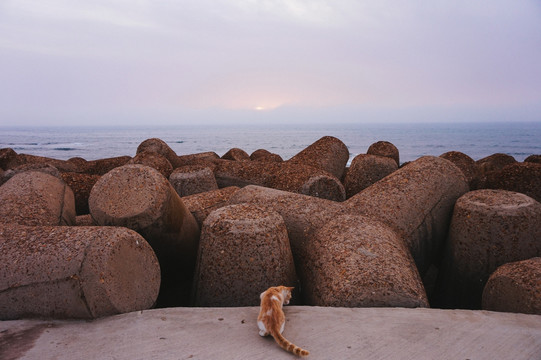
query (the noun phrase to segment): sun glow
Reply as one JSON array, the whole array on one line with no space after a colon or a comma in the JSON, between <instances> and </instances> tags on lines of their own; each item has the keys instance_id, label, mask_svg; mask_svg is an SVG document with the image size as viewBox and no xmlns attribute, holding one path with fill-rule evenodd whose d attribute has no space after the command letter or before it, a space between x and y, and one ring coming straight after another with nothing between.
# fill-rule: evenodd
<instances>
[{"instance_id":1,"label":"sun glow","mask_svg":"<svg viewBox=\"0 0 541 360\"><path fill-rule=\"evenodd\" d=\"M267 109L263 106L256 106L254 109L257 111L262 111Z\"/></svg>"}]
</instances>

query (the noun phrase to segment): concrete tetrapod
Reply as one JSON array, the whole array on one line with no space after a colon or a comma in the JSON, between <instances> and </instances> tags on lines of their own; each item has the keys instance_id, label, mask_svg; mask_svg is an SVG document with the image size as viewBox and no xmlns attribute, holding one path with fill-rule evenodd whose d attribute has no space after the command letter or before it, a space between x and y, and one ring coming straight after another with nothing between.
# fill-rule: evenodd
<instances>
[{"instance_id":1,"label":"concrete tetrapod","mask_svg":"<svg viewBox=\"0 0 541 360\"><path fill-rule=\"evenodd\" d=\"M203 224L194 285L196 306L257 306L260 300L259 295L269 287L279 285L296 286L295 270L286 228L282 218L277 212L264 210L252 204L239 204L223 207L211 213Z\"/></svg>"},{"instance_id":2,"label":"concrete tetrapod","mask_svg":"<svg viewBox=\"0 0 541 360\"><path fill-rule=\"evenodd\" d=\"M404 239L417 265L422 276L430 265L438 260L446 238L449 224L455 202L458 198L469 190L467 182L461 170L451 162L442 158L431 156L424 156L396 171L344 202L344 206L350 209L349 212L365 215L379 220L397 230Z\"/></svg>"},{"instance_id":3,"label":"concrete tetrapod","mask_svg":"<svg viewBox=\"0 0 541 360\"><path fill-rule=\"evenodd\" d=\"M188 303L199 237L199 228L193 216L187 209L167 179L156 170L150 167L141 165L126 165L114 169L100 178L92 189L89 200L90 212L95 222L100 225L124 226L139 232L150 244L156 253L162 269L162 287L160 291L159 306L176 306Z\"/></svg>"},{"instance_id":4,"label":"concrete tetrapod","mask_svg":"<svg viewBox=\"0 0 541 360\"><path fill-rule=\"evenodd\" d=\"M541 255L541 204L533 199L523 194L501 190L476 190L468 193L458 199L455 206L444 256L444 262L439 283L439 301L442 307L479 309L481 305L482 291L490 275L500 266L506 263L523 260Z\"/></svg>"},{"instance_id":5,"label":"concrete tetrapod","mask_svg":"<svg viewBox=\"0 0 541 360\"><path fill-rule=\"evenodd\" d=\"M144 238L132 230L116 227L59 227L43 226L33 227L10 224L3 224L0 230L0 320L27 317L82 318L93 318L151 308L155 303L160 285L160 269L155 254Z\"/></svg>"},{"instance_id":6,"label":"concrete tetrapod","mask_svg":"<svg viewBox=\"0 0 541 360\"><path fill-rule=\"evenodd\" d=\"M218 187L213 171L209 168L203 165L187 165L176 168L169 177L170 182L177 193L181 197L214 190L218 189Z\"/></svg>"},{"instance_id":7,"label":"concrete tetrapod","mask_svg":"<svg viewBox=\"0 0 541 360\"><path fill-rule=\"evenodd\" d=\"M15 223L21 225L38 226L53 225L74 225L76 215L74 194L64 181L52 175L37 171L27 171L14 176L0 187L0 222L11 223Z\"/></svg>"},{"instance_id":8,"label":"concrete tetrapod","mask_svg":"<svg viewBox=\"0 0 541 360\"><path fill-rule=\"evenodd\" d=\"M345 167L349 158L349 151L346 145L340 140L334 137L328 136L324 136L297 154L286 162L291 163L306 165L325 171L333 175L338 179L341 179L345 169Z\"/></svg>"},{"instance_id":9,"label":"concrete tetrapod","mask_svg":"<svg viewBox=\"0 0 541 360\"><path fill-rule=\"evenodd\" d=\"M228 205L227 203L231 197L239 188L234 186L200 193L199 193L183 197L182 200L188 210L192 213L201 228L203 222L211 212L221 207Z\"/></svg>"},{"instance_id":10,"label":"concrete tetrapod","mask_svg":"<svg viewBox=\"0 0 541 360\"><path fill-rule=\"evenodd\" d=\"M256 185L299 193L308 195L337 201L341 201L345 199L345 190L339 179L327 172L308 165L288 162L233 161L227 160L216 160L214 172L219 187L235 186L242 187L249 185Z\"/></svg>"},{"instance_id":11,"label":"concrete tetrapod","mask_svg":"<svg viewBox=\"0 0 541 360\"><path fill-rule=\"evenodd\" d=\"M303 269L303 296L307 305L343 307L428 307L428 300L420 277L414 262L402 239L392 229L380 222L359 215L344 215L335 218L318 230L306 244L304 260L300 265Z\"/></svg>"},{"instance_id":12,"label":"concrete tetrapod","mask_svg":"<svg viewBox=\"0 0 541 360\"><path fill-rule=\"evenodd\" d=\"M360 154L354 158L346 175L344 181L344 185L346 192L346 197L349 198L375 183L398 169L398 166L392 158L388 157L364 154Z\"/></svg>"},{"instance_id":13,"label":"concrete tetrapod","mask_svg":"<svg viewBox=\"0 0 541 360\"><path fill-rule=\"evenodd\" d=\"M332 219L341 214L364 215L381 221L395 230L403 237L422 275L431 263L436 261L444 243L454 204L457 198L466 192L468 187L461 171L452 163L444 159L430 156L421 158L403 167L344 202L340 203L262 187L249 186L239 190L231 197L230 204L249 202L268 209L273 209L281 214L287 226L293 253L296 260L301 256L300 251L311 234Z\"/></svg>"},{"instance_id":14,"label":"concrete tetrapod","mask_svg":"<svg viewBox=\"0 0 541 360\"><path fill-rule=\"evenodd\" d=\"M482 296L482 307L484 310L533 314L541 315L541 257L537 257L521 261L508 263L501 266L490 276L484 288Z\"/></svg>"}]
</instances>

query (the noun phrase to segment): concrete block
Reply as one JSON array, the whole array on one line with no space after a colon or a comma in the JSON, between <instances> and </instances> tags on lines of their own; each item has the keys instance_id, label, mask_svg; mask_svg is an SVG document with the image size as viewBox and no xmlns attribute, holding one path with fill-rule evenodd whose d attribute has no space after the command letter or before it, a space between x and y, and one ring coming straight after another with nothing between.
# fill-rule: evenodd
<instances>
[{"instance_id":1,"label":"concrete block","mask_svg":"<svg viewBox=\"0 0 541 360\"><path fill-rule=\"evenodd\" d=\"M369 155L374 155L386 157L393 159L396 162L397 166L400 166L399 155L399 151L397 147L391 143L386 141L379 141L374 143L368 148L367 153Z\"/></svg>"},{"instance_id":2,"label":"concrete block","mask_svg":"<svg viewBox=\"0 0 541 360\"><path fill-rule=\"evenodd\" d=\"M294 156L286 162L292 163L306 165L325 171L333 175L339 180L342 176L346 165L349 159L349 151L346 145L340 140L334 137L328 136L324 136Z\"/></svg>"},{"instance_id":3,"label":"concrete block","mask_svg":"<svg viewBox=\"0 0 541 360\"><path fill-rule=\"evenodd\" d=\"M260 300L258 295L269 287L278 284L289 286L296 286L295 270L286 228L283 219L278 213L265 210L250 204L240 204L223 207L211 213L203 223L195 280L195 305L216 307L231 306L257 306Z\"/></svg>"},{"instance_id":4,"label":"concrete block","mask_svg":"<svg viewBox=\"0 0 541 360\"><path fill-rule=\"evenodd\" d=\"M392 158L374 155L360 154L353 159L344 180L344 185L346 192L346 197L349 198L375 183L398 169L398 166Z\"/></svg>"},{"instance_id":5,"label":"concrete block","mask_svg":"<svg viewBox=\"0 0 541 360\"><path fill-rule=\"evenodd\" d=\"M90 212L95 222L100 225L124 226L139 232L150 244L156 253L162 269L162 287L159 300L160 306L170 306L188 303L199 237L199 228L195 219L185 206L167 179L156 170L150 167L141 165L126 165L114 169L100 178L92 189L89 200Z\"/></svg>"},{"instance_id":6,"label":"concrete block","mask_svg":"<svg viewBox=\"0 0 541 360\"><path fill-rule=\"evenodd\" d=\"M228 201L239 188L237 187L227 187L225 188L199 193L183 197L182 200L187 209L192 213L198 223L199 227L201 228L203 222L211 212L221 207L228 205Z\"/></svg>"},{"instance_id":7,"label":"concrete block","mask_svg":"<svg viewBox=\"0 0 541 360\"><path fill-rule=\"evenodd\" d=\"M532 314L541 315L541 256L529 259L505 264L497 268L495 272L491 274L484 288L482 296L482 306L483 310Z\"/></svg>"},{"instance_id":8,"label":"concrete block","mask_svg":"<svg viewBox=\"0 0 541 360\"><path fill-rule=\"evenodd\" d=\"M206 192L218 189L218 185L213 172L210 168L204 165L187 165L176 168L169 177L169 181L179 196L182 197L199 193Z\"/></svg>"},{"instance_id":9,"label":"concrete block","mask_svg":"<svg viewBox=\"0 0 541 360\"><path fill-rule=\"evenodd\" d=\"M477 309L481 308L481 297L483 289L490 275L500 266L506 263L523 260L541 255L541 204L533 199L523 194L501 190L478 190L470 192L459 198L455 205L444 257L444 264L440 281L441 292L439 296L443 307L455 307Z\"/></svg>"},{"instance_id":10,"label":"concrete block","mask_svg":"<svg viewBox=\"0 0 541 360\"><path fill-rule=\"evenodd\" d=\"M27 171L14 176L0 187L0 221L6 223L15 223L21 225L32 225L36 226L53 225L74 225L76 215L74 194L64 181L56 177L43 172L33 171Z\"/></svg>"},{"instance_id":11,"label":"concrete block","mask_svg":"<svg viewBox=\"0 0 541 360\"><path fill-rule=\"evenodd\" d=\"M390 228L380 222L359 215L342 215L331 220L322 227L307 241L303 258L299 265L303 268L302 274L303 296L307 305L342 307L428 307L428 300L420 277L414 262L402 238Z\"/></svg>"},{"instance_id":12,"label":"concrete block","mask_svg":"<svg viewBox=\"0 0 541 360\"><path fill-rule=\"evenodd\" d=\"M156 258L150 246L140 235L126 228L110 227L31 227L5 223L0 230L0 300L0 320L27 317L80 318L93 318L151 308L156 300L160 283L160 269Z\"/></svg>"}]
</instances>

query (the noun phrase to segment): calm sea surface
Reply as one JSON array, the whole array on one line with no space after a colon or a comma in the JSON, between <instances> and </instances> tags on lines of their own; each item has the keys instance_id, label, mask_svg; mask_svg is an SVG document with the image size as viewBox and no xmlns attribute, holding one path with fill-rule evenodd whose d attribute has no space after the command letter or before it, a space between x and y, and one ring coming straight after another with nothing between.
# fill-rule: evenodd
<instances>
[{"instance_id":1,"label":"calm sea surface","mask_svg":"<svg viewBox=\"0 0 541 360\"><path fill-rule=\"evenodd\" d=\"M348 146L350 153L350 160L358 154L365 153L372 143L382 140L391 142L399 149L401 162L412 161L424 155L433 155L438 156L448 151L460 151L477 160L495 153L505 153L520 161L532 154L541 154L541 122L535 123L512 123L398 124L298 125L264 126L216 126L120 127L0 127L0 148L12 147L16 152L62 159L81 157L90 160L125 155L134 156L138 145L146 139L156 137L165 141L179 155L210 151L214 151L221 156L232 147L238 147L249 153L262 148L281 155L284 159L288 159L321 137L327 135L336 136Z\"/></svg>"}]
</instances>

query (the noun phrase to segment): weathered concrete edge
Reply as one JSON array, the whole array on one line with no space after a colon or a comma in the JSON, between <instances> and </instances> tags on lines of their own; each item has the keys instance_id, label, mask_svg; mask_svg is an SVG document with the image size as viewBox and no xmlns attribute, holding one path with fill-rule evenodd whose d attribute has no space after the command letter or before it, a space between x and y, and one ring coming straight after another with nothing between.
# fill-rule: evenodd
<instances>
[{"instance_id":1,"label":"weathered concrete edge","mask_svg":"<svg viewBox=\"0 0 541 360\"><path fill-rule=\"evenodd\" d=\"M483 311L391 308L333 308L292 306L285 308L287 320L284 334L288 339L311 352L309 359L484 359L491 360L499 358L526 359L541 358L541 316ZM290 359L294 357L280 349L272 339L259 337L256 322L258 307L237 308L172 308L141 311L98 319L93 321L45 320L21 320L0 322L0 359L87 359L91 358L128 359Z\"/></svg>"}]
</instances>

